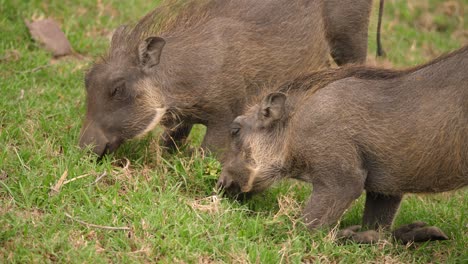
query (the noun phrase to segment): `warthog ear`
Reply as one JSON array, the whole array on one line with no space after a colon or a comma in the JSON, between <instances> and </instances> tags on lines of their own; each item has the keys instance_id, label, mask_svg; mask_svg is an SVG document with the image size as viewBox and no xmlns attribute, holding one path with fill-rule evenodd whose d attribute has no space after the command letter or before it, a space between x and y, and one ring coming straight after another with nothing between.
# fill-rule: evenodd
<instances>
[{"instance_id":1,"label":"warthog ear","mask_svg":"<svg viewBox=\"0 0 468 264\"><path fill-rule=\"evenodd\" d=\"M269 120L270 122L278 120L282 118L285 112L285 102L287 97L284 93L280 93L274 92L276 93L271 93L264 98L261 104L260 113L262 119L266 121Z\"/></svg>"},{"instance_id":2,"label":"warthog ear","mask_svg":"<svg viewBox=\"0 0 468 264\"><path fill-rule=\"evenodd\" d=\"M166 43L164 39L159 37L147 37L139 46L138 52L140 63L144 66L150 68L159 64L160 58L162 51L163 48L165 44Z\"/></svg>"}]
</instances>

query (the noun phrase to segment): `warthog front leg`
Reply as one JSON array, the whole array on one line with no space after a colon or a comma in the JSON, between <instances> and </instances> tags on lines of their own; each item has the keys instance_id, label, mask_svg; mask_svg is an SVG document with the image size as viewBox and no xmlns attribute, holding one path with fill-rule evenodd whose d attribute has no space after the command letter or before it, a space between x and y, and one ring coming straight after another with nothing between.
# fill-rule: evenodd
<instances>
[{"instance_id":1,"label":"warthog front leg","mask_svg":"<svg viewBox=\"0 0 468 264\"><path fill-rule=\"evenodd\" d=\"M202 147L208 150L219 158L222 158L222 155L227 148L227 143L229 135L229 125L232 120L228 120L230 121L216 123L207 125L207 129L202 143Z\"/></svg>"},{"instance_id":2,"label":"warthog front leg","mask_svg":"<svg viewBox=\"0 0 468 264\"><path fill-rule=\"evenodd\" d=\"M401 202L403 195L386 195L378 193L372 192L366 192L366 200L363 219L363 226L373 229L384 228L390 228L392 224L393 220Z\"/></svg>"},{"instance_id":3,"label":"warthog front leg","mask_svg":"<svg viewBox=\"0 0 468 264\"><path fill-rule=\"evenodd\" d=\"M182 123L176 127L172 129L167 129L164 133L162 137L162 145L170 151L175 151L181 146L184 144L186 139L190 133L191 130L193 125L191 124Z\"/></svg>"},{"instance_id":4,"label":"warthog front leg","mask_svg":"<svg viewBox=\"0 0 468 264\"><path fill-rule=\"evenodd\" d=\"M344 212L351 204L355 200L363 193L363 175L357 174L352 175L339 173L341 176L336 176L337 174L333 173L330 175L319 173L320 177L316 177L313 181L313 192L303 212L303 217L306 224L309 229L312 229L323 226L329 226L335 224L340 218Z\"/></svg>"}]
</instances>

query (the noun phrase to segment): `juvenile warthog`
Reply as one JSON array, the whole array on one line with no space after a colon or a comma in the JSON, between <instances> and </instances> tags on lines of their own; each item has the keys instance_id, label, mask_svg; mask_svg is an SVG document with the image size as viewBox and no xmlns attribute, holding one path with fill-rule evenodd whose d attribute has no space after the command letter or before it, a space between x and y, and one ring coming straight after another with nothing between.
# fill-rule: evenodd
<instances>
[{"instance_id":1,"label":"juvenile warthog","mask_svg":"<svg viewBox=\"0 0 468 264\"><path fill-rule=\"evenodd\" d=\"M143 18L133 27L121 27L114 33L108 54L100 61L96 62L86 74L85 83L87 95L87 113L80 135L80 146L92 146L95 153L99 155L114 151L124 140L144 135L159 123L166 128L163 138L164 146L171 147L186 138L194 124L203 124L208 128L202 146L217 150L225 149L229 124L237 115L241 114L248 99L265 88L297 76L301 73L326 67L330 50L327 40L331 43L334 58L339 64L364 61L367 47L367 29L371 0L353 1L352 9L333 1L325 1L313 0L292 1L288 0L206 0L202 1L172 1L168 5L160 7ZM173 9L177 10L177 16L171 17Z\"/></svg>"},{"instance_id":2,"label":"juvenile warthog","mask_svg":"<svg viewBox=\"0 0 468 264\"><path fill-rule=\"evenodd\" d=\"M434 193L458 189L468 184L468 46L416 68L400 71L367 68L362 66L323 71L299 78L282 86L278 92L268 94L263 100L235 119L231 125L231 150L226 153L226 160L217 185L232 194L260 192L278 180L285 178L299 179L313 184L313 192L303 212L304 221L310 229L335 223L349 206L365 189L366 199L363 224L369 228L390 227L401 202L404 193ZM395 231L395 236L404 241L420 241L445 238L444 234L433 227L426 227L418 222ZM367 239L357 240L363 242L376 239L372 234ZM353 227L348 235L354 237Z\"/></svg>"}]
</instances>

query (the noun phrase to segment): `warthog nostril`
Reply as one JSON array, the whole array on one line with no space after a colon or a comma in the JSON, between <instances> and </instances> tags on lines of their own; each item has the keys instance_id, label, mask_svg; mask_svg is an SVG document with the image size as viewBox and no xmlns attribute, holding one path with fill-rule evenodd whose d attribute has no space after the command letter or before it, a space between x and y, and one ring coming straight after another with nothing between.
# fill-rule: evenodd
<instances>
[{"instance_id":1,"label":"warthog nostril","mask_svg":"<svg viewBox=\"0 0 468 264\"><path fill-rule=\"evenodd\" d=\"M228 179L226 179L226 177L221 176L221 177L218 181L216 187L219 191L220 190L229 188L232 184L232 180Z\"/></svg>"},{"instance_id":2,"label":"warthog nostril","mask_svg":"<svg viewBox=\"0 0 468 264\"><path fill-rule=\"evenodd\" d=\"M223 179L219 179L216 185L216 189L219 190L225 189L224 188L224 181Z\"/></svg>"},{"instance_id":3,"label":"warthog nostril","mask_svg":"<svg viewBox=\"0 0 468 264\"><path fill-rule=\"evenodd\" d=\"M95 149L94 151L98 156L97 160L99 163L108 152L109 150L109 143L106 143L102 151L97 150Z\"/></svg>"},{"instance_id":4,"label":"warthog nostril","mask_svg":"<svg viewBox=\"0 0 468 264\"><path fill-rule=\"evenodd\" d=\"M90 121L84 124L83 128L80 134L79 144L81 148L88 148L92 147L92 151L100 157L113 150L112 149L111 143L108 138L100 127L95 123Z\"/></svg>"}]
</instances>

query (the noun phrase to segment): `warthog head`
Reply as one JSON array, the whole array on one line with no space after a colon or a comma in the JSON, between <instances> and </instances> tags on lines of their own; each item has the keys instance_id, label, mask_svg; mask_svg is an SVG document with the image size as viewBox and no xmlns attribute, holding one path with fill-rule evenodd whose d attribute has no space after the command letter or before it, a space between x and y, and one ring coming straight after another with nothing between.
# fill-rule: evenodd
<instances>
[{"instance_id":1,"label":"warthog head","mask_svg":"<svg viewBox=\"0 0 468 264\"><path fill-rule=\"evenodd\" d=\"M158 124L166 111L164 99L158 86L158 66L165 40L159 37L148 37L136 45L128 45L129 41L123 41L122 38L130 38L132 34L121 34L126 30L123 25L114 34L109 55L101 61L95 63L87 73L85 79L87 108L84 122L80 135L79 143L82 148L89 147L99 156L115 151L125 140L144 135ZM121 43L127 43L124 47Z\"/></svg>"},{"instance_id":2,"label":"warthog head","mask_svg":"<svg viewBox=\"0 0 468 264\"><path fill-rule=\"evenodd\" d=\"M218 181L218 188L224 189L228 195L237 195L241 193L257 193L269 187L281 174L284 144L278 140L284 139L284 135L287 121L287 115L286 95L282 93L271 93L263 99L261 103L250 108L245 115L238 116L231 124L231 148L226 157L221 175Z\"/></svg>"}]
</instances>

